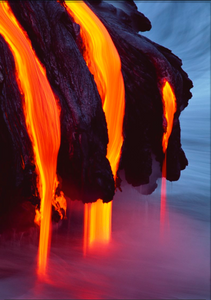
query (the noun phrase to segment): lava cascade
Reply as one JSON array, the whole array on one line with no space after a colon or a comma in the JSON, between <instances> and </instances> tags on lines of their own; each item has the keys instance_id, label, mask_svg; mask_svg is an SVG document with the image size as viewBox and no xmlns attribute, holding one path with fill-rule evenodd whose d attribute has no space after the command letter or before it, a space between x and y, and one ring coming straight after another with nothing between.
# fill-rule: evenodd
<instances>
[{"instance_id":1,"label":"lava cascade","mask_svg":"<svg viewBox=\"0 0 211 300\"><path fill-rule=\"evenodd\" d=\"M38 188L41 200L41 208L40 206L41 216L40 238L39 247L39 258L38 271L40 275L45 273L50 239L50 231L51 209L53 195L53 191L56 178L56 173L57 157L60 144L60 131L59 108L46 77L45 71L37 59L29 41L24 34L12 12L6 2L0 2L0 32L9 45L14 57L17 73L17 80L20 90L24 96L25 101L23 104L25 117L28 133L32 141L35 157L38 176Z\"/></svg>"},{"instance_id":2,"label":"lava cascade","mask_svg":"<svg viewBox=\"0 0 211 300\"><path fill-rule=\"evenodd\" d=\"M162 89L163 114L164 118L164 126L163 124L164 131L162 140L162 144L163 152L165 155L162 167L162 173L161 194L161 208L160 212L161 220L161 224L164 224L166 205L166 181L167 155L167 151L169 138L171 134L173 125L174 115L176 111L176 98L174 94L173 90L171 86L167 80L165 80Z\"/></svg>"},{"instance_id":3,"label":"lava cascade","mask_svg":"<svg viewBox=\"0 0 211 300\"><path fill-rule=\"evenodd\" d=\"M110 36L105 27L88 6L82 2L72 2L66 1L69 13L80 26L80 33L86 50L85 51L84 58L90 71L93 75L100 95L102 100L103 108L106 118L109 141L107 151L107 156L115 179L116 177L123 139L122 132L125 104L125 94L124 83L121 71L121 62L117 51ZM96 203L85 204L84 221L84 243L86 249L86 244L91 245L95 241L108 242L110 238L111 226L111 222L112 202L104 203L99 198Z\"/></svg>"}]
</instances>

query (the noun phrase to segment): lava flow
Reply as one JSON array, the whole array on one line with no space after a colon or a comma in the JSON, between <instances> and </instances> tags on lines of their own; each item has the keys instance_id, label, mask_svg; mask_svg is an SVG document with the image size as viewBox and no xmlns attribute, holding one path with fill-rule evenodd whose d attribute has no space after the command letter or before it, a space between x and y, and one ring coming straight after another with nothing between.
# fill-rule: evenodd
<instances>
[{"instance_id":1,"label":"lava flow","mask_svg":"<svg viewBox=\"0 0 211 300\"><path fill-rule=\"evenodd\" d=\"M102 101L103 109L105 113L107 124L109 141L107 151L107 156L115 179L116 177L123 139L122 132L125 104L125 94L124 83L121 71L121 62L118 53L108 32L103 24L86 4L81 2L66 1L67 8L69 13L80 26L80 33L86 50L84 56L84 58L90 71L93 75ZM84 246L85 244L84 253L86 252L87 244L91 246L94 241L108 242L111 234L111 222L112 202L107 203L103 203L101 199L98 199L97 202L90 204L85 204L84 221Z\"/></svg>"},{"instance_id":2,"label":"lava flow","mask_svg":"<svg viewBox=\"0 0 211 300\"><path fill-rule=\"evenodd\" d=\"M164 224L166 205L166 167L167 155L166 153L168 145L169 138L171 134L173 125L174 115L176 111L176 98L172 89L168 81L165 80L164 83L162 90L163 113L165 120L165 127L163 136L162 140L162 144L163 152L165 155L162 168L162 173L161 194L161 212L160 210L161 224Z\"/></svg>"},{"instance_id":3,"label":"lava flow","mask_svg":"<svg viewBox=\"0 0 211 300\"><path fill-rule=\"evenodd\" d=\"M14 57L17 73L17 80L20 90L24 96L25 101L23 104L27 129L33 145L36 166L39 180L38 184L38 188L41 200L41 220L39 250L39 256L38 273L41 275L45 274L50 237L49 235L50 229L51 209L54 185L56 177L57 156L60 144L60 129L59 108L49 84L44 70L36 57L29 40L25 35L15 18L11 10L6 2L0 2L0 32L9 45Z\"/></svg>"}]
</instances>

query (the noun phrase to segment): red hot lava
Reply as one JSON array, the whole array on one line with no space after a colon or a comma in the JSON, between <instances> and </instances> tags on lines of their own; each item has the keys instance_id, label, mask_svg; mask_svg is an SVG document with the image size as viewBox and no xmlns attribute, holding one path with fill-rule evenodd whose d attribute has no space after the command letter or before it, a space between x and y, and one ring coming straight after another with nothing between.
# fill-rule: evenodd
<instances>
[{"instance_id":1,"label":"red hot lava","mask_svg":"<svg viewBox=\"0 0 211 300\"><path fill-rule=\"evenodd\" d=\"M122 132L125 104L125 92L123 79L121 71L121 63L119 55L108 32L103 24L85 3L81 2L72 2L66 1L69 13L72 15L76 23L80 24L81 34L86 50L84 57L91 73L93 74L102 100L103 108L106 117L109 140L107 151L107 157L110 163L113 174L115 179L118 167L123 139ZM100 198L96 203L85 204L84 221L84 253L86 253L87 245L91 246L95 241L107 243L110 239L111 233L111 224L112 202L104 204Z\"/></svg>"}]
</instances>

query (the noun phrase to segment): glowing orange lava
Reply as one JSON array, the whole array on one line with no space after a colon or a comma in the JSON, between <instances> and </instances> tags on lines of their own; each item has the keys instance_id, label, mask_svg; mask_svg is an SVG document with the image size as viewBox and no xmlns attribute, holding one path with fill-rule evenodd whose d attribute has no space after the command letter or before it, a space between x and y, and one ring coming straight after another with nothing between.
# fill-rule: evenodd
<instances>
[{"instance_id":1,"label":"glowing orange lava","mask_svg":"<svg viewBox=\"0 0 211 300\"><path fill-rule=\"evenodd\" d=\"M52 200L52 204L57 212L59 213L60 217L60 219L64 219L62 218L65 217L66 219L67 202L63 192L61 190L59 196L56 195L56 190L58 186L59 182L57 178L57 176L55 179L53 193L54 196ZM64 213L64 216L63 215Z\"/></svg>"},{"instance_id":2,"label":"glowing orange lava","mask_svg":"<svg viewBox=\"0 0 211 300\"><path fill-rule=\"evenodd\" d=\"M41 200L41 220L39 250L39 266L38 271L40 275L45 274L48 250L49 248L49 237L51 213L51 204L53 196L53 191L56 174L57 158L60 142L60 130L59 109L47 79L45 71L36 57L29 40L25 35L15 18L11 10L6 2L0 2L0 32L8 43L14 57L17 73L17 80L20 89L24 96L25 102L23 103L26 122L28 132L33 144L37 170L39 180L38 187Z\"/></svg>"},{"instance_id":3,"label":"glowing orange lava","mask_svg":"<svg viewBox=\"0 0 211 300\"><path fill-rule=\"evenodd\" d=\"M160 210L161 224L163 224L164 223L166 207L166 159L167 161L166 153L168 145L169 138L171 134L173 125L174 115L176 111L176 98L172 89L168 81L165 80L164 83L162 90L163 113L166 122L165 126L165 130L163 135L162 142L163 151L165 155L163 164L162 169L162 173L161 194L161 212Z\"/></svg>"},{"instance_id":4,"label":"glowing orange lava","mask_svg":"<svg viewBox=\"0 0 211 300\"><path fill-rule=\"evenodd\" d=\"M87 250L87 246L92 247L96 242L105 244L109 242L110 241L111 233L111 218L112 206L112 202L107 203L103 203L101 199L98 199L95 203L91 203L85 204L84 217L84 254L86 254Z\"/></svg>"},{"instance_id":5,"label":"glowing orange lava","mask_svg":"<svg viewBox=\"0 0 211 300\"><path fill-rule=\"evenodd\" d=\"M121 62L118 53L108 32L103 24L86 4L80 1L66 1L67 8L70 14L80 26L80 33L86 48L84 58L90 71L93 75L100 95L102 100L103 108L106 117L109 140L107 151L107 157L110 163L114 178L116 177L123 139L122 132L125 104L125 94L124 83L121 71ZM94 241L100 241L107 242L110 240L111 230L111 222L112 202L103 204L102 200L99 199L96 203L89 204L85 204L84 237L85 249L87 244L91 246Z\"/></svg>"},{"instance_id":6,"label":"glowing orange lava","mask_svg":"<svg viewBox=\"0 0 211 300\"><path fill-rule=\"evenodd\" d=\"M176 98L172 89L168 81L165 80L162 90L162 96L163 108L163 112L166 122L166 127L165 131L163 135L162 142L163 151L165 154L168 146L168 141L171 134L173 125L174 115L176 111Z\"/></svg>"}]
</instances>

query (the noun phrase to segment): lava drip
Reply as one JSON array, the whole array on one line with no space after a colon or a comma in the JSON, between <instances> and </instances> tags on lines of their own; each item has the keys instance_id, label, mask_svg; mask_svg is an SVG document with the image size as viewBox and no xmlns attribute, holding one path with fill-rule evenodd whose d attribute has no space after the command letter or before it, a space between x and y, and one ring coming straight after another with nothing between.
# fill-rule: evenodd
<instances>
[{"instance_id":1,"label":"lava drip","mask_svg":"<svg viewBox=\"0 0 211 300\"><path fill-rule=\"evenodd\" d=\"M163 127L164 131L162 139L162 147L164 155L164 159L162 167L162 173L161 194L161 204L160 215L161 225L164 223L166 207L166 181L167 171L166 173L167 167L167 151L169 138L171 134L173 126L174 116L175 113L177 109L176 101L176 97L175 96L172 88L167 80L164 80L162 91L163 114Z\"/></svg>"},{"instance_id":2,"label":"lava drip","mask_svg":"<svg viewBox=\"0 0 211 300\"><path fill-rule=\"evenodd\" d=\"M84 58L90 71L93 75L102 101L103 108L106 118L109 141L107 149L107 157L110 163L113 175L115 179L121 152L121 149L123 141L122 130L125 106L125 94L124 83L121 71L121 62L115 46L107 30L103 24L86 4L82 2L72 2L66 1L67 9L74 21L80 25L80 33L85 47ZM110 241L111 229L111 222L112 202L104 203L99 198L96 203L85 204L84 221L84 254L86 251L87 245L91 246L95 241L106 242Z\"/></svg>"},{"instance_id":3,"label":"lava drip","mask_svg":"<svg viewBox=\"0 0 211 300\"><path fill-rule=\"evenodd\" d=\"M50 86L46 77L45 71L37 59L29 41L20 27L6 2L0 2L0 32L9 45L14 57L17 73L17 80L20 90L24 96L25 101L23 104L26 124L28 133L32 141L37 171L39 180L37 182L41 203L40 209L41 213L41 223L39 249L39 257L38 272L40 275L45 274L50 237L49 234L50 230L51 210L53 195L53 191L56 179L57 156L60 145L60 129L59 108Z\"/></svg>"}]
</instances>

